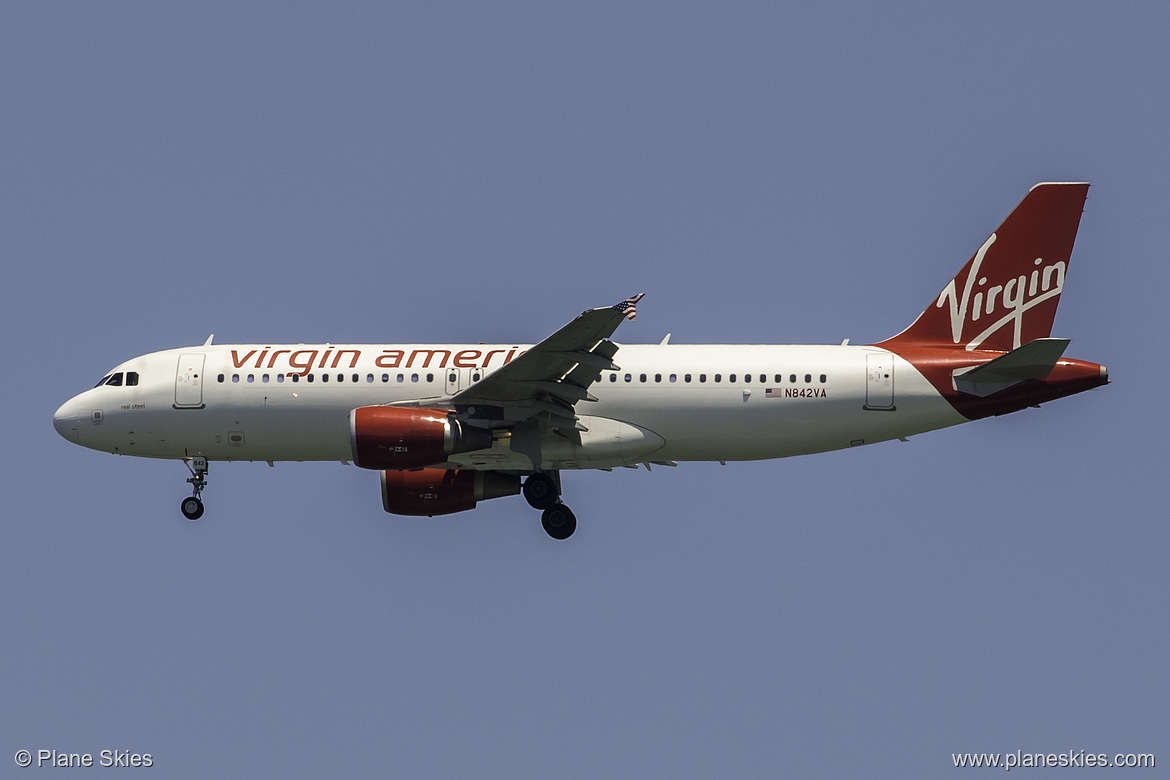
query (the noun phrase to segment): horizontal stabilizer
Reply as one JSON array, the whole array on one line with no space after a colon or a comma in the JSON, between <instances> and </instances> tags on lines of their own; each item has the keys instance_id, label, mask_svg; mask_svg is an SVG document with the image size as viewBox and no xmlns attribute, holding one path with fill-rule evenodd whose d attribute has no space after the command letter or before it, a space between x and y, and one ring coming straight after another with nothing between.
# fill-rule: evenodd
<instances>
[{"instance_id":1,"label":"horizontal stabilizer","mask_svg":"<svg viewBox=\"0 0 1170 780\"><path fill-rule=\"evenodd\" d=\"M981 365L971 368L957 370L953 376L957 391L981 397L986 397L1026 380L1046 378L1052 371L1070 342L1066 339L1052 338L1039 338Z\"/></svg>"}]
</instances>

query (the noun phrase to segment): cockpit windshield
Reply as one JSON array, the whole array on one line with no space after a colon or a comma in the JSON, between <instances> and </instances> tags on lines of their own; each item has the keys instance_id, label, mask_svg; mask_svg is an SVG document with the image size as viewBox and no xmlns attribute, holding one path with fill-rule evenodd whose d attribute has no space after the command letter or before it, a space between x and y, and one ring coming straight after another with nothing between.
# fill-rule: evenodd
<instances>
[{"instance_id":1,"label":"cockpit windshield","mask_svg":"<svg viewBox=\"0 0 1170 780\"><path fill-rule=\"evenodd\" d=\"M139 382L139 373L130 371L128 372L118 372L107 375L100 380L94 387L99 387L103 385L120 387L124 385L130 387L137 386Z\"/></svg>"}]
</instances>

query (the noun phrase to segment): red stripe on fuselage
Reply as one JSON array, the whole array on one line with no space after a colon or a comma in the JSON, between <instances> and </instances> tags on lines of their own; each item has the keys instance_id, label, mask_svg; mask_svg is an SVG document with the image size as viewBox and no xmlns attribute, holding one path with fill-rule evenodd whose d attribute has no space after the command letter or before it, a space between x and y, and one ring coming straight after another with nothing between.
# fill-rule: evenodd
<instances>
[{"instance_id":1,"label":"red stripe on fuselage","mask_svg":"<svg viewBox=\"0 0 1170 780\"><path fill-rule=\"evenodd\" d=\"M955 388L953 378L955 370L981 365L1006 353L987 351L970 351L952 348L904 347L893 352L914 366L959 413L971 420L1017 411L1024 408L1109 384L1108 373L1104 366L1086 361L1062 358L1047 378L1027 380L986 397L980 397L960 392Z\"/></svg>"}]
</instances>

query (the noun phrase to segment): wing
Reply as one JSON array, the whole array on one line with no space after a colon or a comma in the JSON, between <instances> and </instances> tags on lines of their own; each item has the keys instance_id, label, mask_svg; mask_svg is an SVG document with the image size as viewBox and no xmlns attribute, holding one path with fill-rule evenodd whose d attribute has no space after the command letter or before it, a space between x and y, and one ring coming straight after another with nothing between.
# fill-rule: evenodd
<instances>
[{"instance_id":1,"label":"wing","mask_svg":"<svg viewBox=\"0 0 1170 780\"><path fill-rule=\"evenodd\" d=\"M609 339L623 319L635 320L636 306L645 293L640 293L612 306L588 310L550 336L521 355L485 377L482 381L454 395L449 401L459 412L472 418L521 422L534 419L548 422L552 428L583 430L574 411L576 402L597 400L587 391L602 370L619 370L612 360L619 347Z\"/></svg>"}]
</instances>

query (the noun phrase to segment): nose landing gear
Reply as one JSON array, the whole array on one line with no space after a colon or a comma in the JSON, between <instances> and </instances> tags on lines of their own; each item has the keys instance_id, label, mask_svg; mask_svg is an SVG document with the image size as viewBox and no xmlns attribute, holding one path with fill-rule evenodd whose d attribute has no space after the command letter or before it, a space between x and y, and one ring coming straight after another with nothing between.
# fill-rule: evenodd
<instances>
[{"instance_id":1,"label":"nose landing gear","mask_svg":"<svg viewBox=\"0 0 1170 780\"><path fill-rule=\"evenodd\" d=\"M575 514L560 500L560 487L559 472L550 473L538 471L530 475L523 484L522 491L526 500L533 508L542 510L542 526L553 539L562 540L569 538L576 529Z\"/></svg>"},{"instance_id":2,"label":"nose landing gear","mask_svg":"<svg viewBox=\"0 0 1170 780\"><path fill-rule=\"evenodd\" d=\"M200 496L202 491L208 485L206 477L209 467L207 459L201 456L185 458L183 461L193 476L185 480L194 487L192 496L184 499L181 503L181 511L186 518L193 521L197 520L204 514L204 506Z\"/></svg>"}]
</instances>

